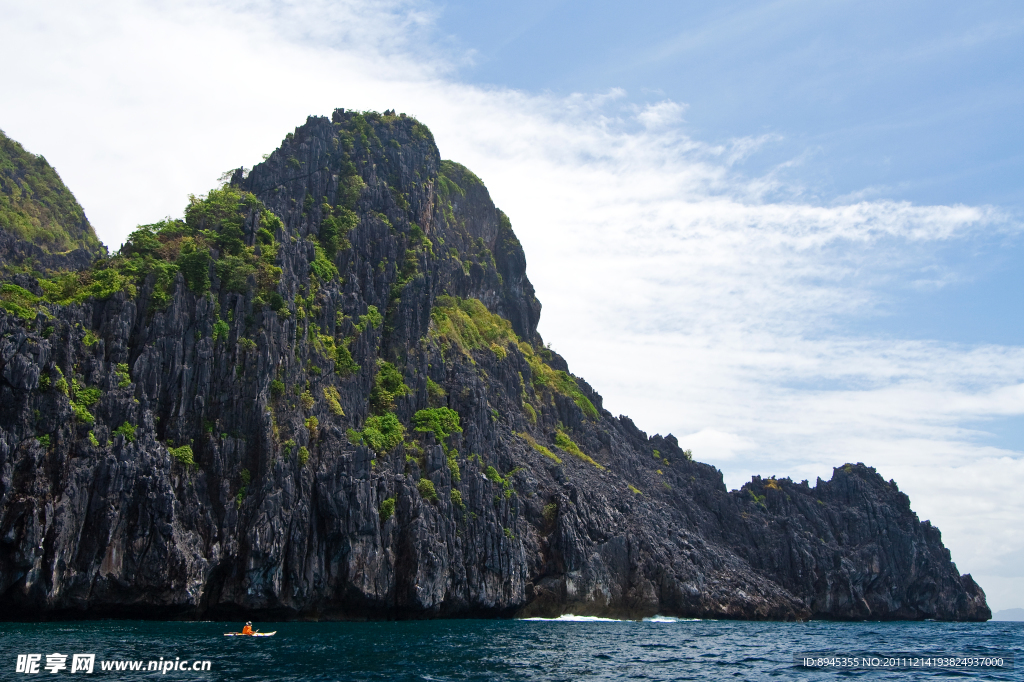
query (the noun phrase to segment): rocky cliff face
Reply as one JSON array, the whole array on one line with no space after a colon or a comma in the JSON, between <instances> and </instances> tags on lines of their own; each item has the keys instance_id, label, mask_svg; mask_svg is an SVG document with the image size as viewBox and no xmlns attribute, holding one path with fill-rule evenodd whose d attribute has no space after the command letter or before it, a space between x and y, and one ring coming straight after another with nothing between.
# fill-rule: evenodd
<instances>
[{"instance_id":1,"label":"rocky cliff face","mask_svg":"<svg viewBox=\"0 0 1024 682\"><path fill-rule=\"evenodd\" d=\"M740 491L727 492L720 471L692 460L671 435L647 437L630 419L605 412L599 395L543 344L536 330L541 308L525 272L526 260L507 217L495 208L483 183L464 167L441 160L428 130L410 117L336 111L332 118L309 118L261 165L188 207L185 219L140 228L118 254L78 273L6 284L0 297L0 525L0 609L6 618L124 617L167 618L371 618L587 614L634 618L653 614L754 619L988 619L984 594L969 576L960 576L935 528L918 520L904 494L868 467L848 464L817 485L757 477Z\"/></svg>"}]
</instances>

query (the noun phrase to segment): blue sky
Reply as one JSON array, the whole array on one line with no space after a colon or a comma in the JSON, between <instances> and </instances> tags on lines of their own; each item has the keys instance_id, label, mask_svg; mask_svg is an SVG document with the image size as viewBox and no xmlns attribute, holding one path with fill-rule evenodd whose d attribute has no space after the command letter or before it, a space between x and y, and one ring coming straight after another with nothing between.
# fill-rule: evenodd
<instances>
[{"instance_id":1,"label":"blue sky","mask_svg":"<svg viewBox=\"0 0 1024 682\"><path fill-rule=\"evenodd\" d=\"M529 2L513 3L453 1L442 3L436 27L453 51L466 53L457 71L469 82L561 94L625 89L627 104L671 100L687 104L682 128L691 136L711 143L767 135L771 139L736 169L753 176L774 173L787 181L777 196L830 204L858 198L882 198L928 204L994 204L1018 221L1024 210L1024 6L1011 2L722 2ZM1020 344L1024 338L1024 247L1017 235L978 235L966 250L961 243L934 245L934 257L947 274L942 285L920 286L918 272L897 273L879 286L872 308L834 318L828 332L942 340L962 344ZM1012 417L976 423L989 444L1018 449L1024 444L1024 417Z\"/></svg>"},{"instance_id":2,"label":"blue sky","mask_svg":"<svg viewBox=\"0 0 1024 682\"><path fill-rule=\"evenodd\" d=\"M509 3L457 1L442 3L436 30L447 35L451 48L473 53L458 73L471 82L563 94L625 88L631 101L656 101L667 98L688 104L685 129L693 136L709 142L766 134L778 135L777 140L747 162L754 174L798 158L788 173L811 195L827 201L865 192L922 203L990 203L1018 208L1024 206L1024 131L1020 125L1024 92L1024 7L1014 2L645 2L536 2Z\"/></svg>"},{"instance_id":3,"label":"blue sky","mask_svg":"<svg viewBox=\"0 0 1024 682\"><path fill-rule=\"evenodd\" d=\"M436 25L452 50L469 53L458 73L470 82L565 94L623 88L630 102L686 102L684 129L693 137L716 144L740 137L773 136L738 169L754 176L774 172L788 183L779 193L826 204L858 197L904 200L919 203L994 205L1019 218L1024 212L1024 5L1016 2L782 2L445 2ZM850 329L967 342L1019 343L1024 336L1020 291L1024 290L1021 243L998 235L977 240L967 252L957 244L936 254L956 275L947 286L921 289L908 282L892 282L872 314L844 320Z\"/></svg>"},{"instance_id":4,"label":"blue sky","mask_svg":"<svg viewBox=\"0 0 1024 682\"><path fill-rule=\"evenodd\" d=\"M1008 3L776 3L434 2L427 0L132 0L24 2L0 0L6 30L0 58L10 65L0 106L0 129L52 162L79 199L104 242L116 248L135 225L181 214L188 193L204 193L228 169L255 164L309 115L328 115L335 108L408 111L431 127L443 157L461 161L480 176L524 243L530 277L543 303L540 332L602 395L613 414L628 414L647 433L674 433L698 458L719 467L731 488L755 474L828 479L834 466L863 460L900 484L921 517L938 524L959 568L977 577L996 609L1024 606L1024 344L1021 302L1024 213L1022 121L1024 5Z\"/></svg>"}]
</instances>

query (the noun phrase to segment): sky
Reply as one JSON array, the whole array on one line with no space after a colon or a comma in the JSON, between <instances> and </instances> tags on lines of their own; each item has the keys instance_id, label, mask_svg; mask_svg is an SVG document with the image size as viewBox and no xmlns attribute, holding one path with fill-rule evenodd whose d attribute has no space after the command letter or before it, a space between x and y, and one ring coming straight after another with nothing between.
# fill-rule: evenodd
<instances>
[{"instance_id":1,"label":"sky","mask_svg":"<svg viewBox=\"0 0 1024 682\"><path fill-rule=\"evenodd\" d=\"M544 306L539 331L600 392L613 414L628 414L648 434L673 432L697 459L719 466L732 489L754 474L829 479L833 467L860 460L897 482L921 517L938 525L960 571L975 575L995 611L1024 604L1024 321L1020 294L1024 280L1024 136L1020 124L1024 100L1024 6L1010 2L535 2L393 0L172 2L124 0L29 3L0 0L5 36L0 55L9 66L0 100L0 129L55 165L107 245L115 249L135 225L181 214L189 193L202 194L228 169L256 163L309 115L329 115L334 108L407 111L431 127L443 157L460 161L480 176L524 243L530 277Z\"/></svg>"}]
</instances>

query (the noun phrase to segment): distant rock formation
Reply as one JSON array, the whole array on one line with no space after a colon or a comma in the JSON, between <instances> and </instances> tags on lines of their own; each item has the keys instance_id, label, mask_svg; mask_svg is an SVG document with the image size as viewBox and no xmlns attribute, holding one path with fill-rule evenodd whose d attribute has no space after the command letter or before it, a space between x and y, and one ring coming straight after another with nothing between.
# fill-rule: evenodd
<instances>
[{"instance_id":1,"label":"distant rock formation","mask_svg":"<svg viewBox=\"0 0 1024 682\"><path fill-rule=\"evenodd\" d=\"M187 206L184 219L139 228L119 252L60 282L21 274L0 291L0 609L7 620L88 617L322 619L592 615L633 618L655 615L748 619L906 619L985 620L991 616L980 586L956 570L936 528L917 519L905 494L863 464L847 464L816 485L756 477L739 491L728 492L718 469L694 461L673 436L651 436L603 409L601 396L544 345L536 329L540 314L521 245L480 179L463 167L441 159L429 130L409 116L337 111L332 118L310 118L258 167Z\"/></svg>"},{"instance_id":2,"label":"distant rock formation","mask_svg":"<svg viewBox=\"0 0 1024 682\"><path fill-rule=\"evenodd\" d=\"M1024 621L1024 608L1012 608L998 611L992 616L992 620L999 621Z\"/></svg>"}]
</instances>

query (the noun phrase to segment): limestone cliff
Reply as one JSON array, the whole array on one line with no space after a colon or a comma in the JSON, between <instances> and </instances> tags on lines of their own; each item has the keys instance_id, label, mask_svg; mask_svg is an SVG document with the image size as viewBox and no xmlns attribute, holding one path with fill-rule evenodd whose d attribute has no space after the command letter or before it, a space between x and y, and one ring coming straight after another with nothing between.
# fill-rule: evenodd
<instances>
[{"instance_id":1,"label":"limestone cliff","mask_svg":"<svg viewBox=\"0 0 1024 682\"><path fill-rule=\"evenodd\" d=\"M988 619L984 594L969 576L960 576L935 528L912 513L907 496L865 465L845 465L817 485L757 477L738 492L727 492L720 471L692 460L672 436L647 436L630 419L605 412L600 395L545 346L536 330L541 308L526 274L526 259L508 218L494 206L482 181L462 166L441 159L428 129L408 116L337 111L332 118L310 118L260 165L186 207L185 219L141 227L116 254L80 271L8 282L0 295L0 609L7 619L86 617L201 618L375 618L587 614L624 617L667 615L757 619Z\"/></svg>"}]
</instances>

